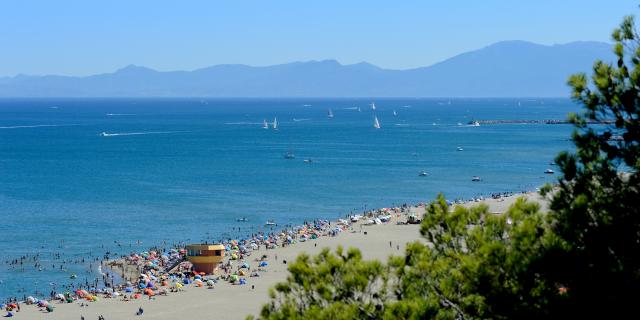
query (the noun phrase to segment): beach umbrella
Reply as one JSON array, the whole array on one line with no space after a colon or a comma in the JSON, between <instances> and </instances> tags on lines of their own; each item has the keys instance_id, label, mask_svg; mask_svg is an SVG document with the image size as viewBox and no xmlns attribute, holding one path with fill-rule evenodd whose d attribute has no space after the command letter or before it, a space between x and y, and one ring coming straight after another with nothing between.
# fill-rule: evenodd
<instances>
[{"instance_id":1,"label":"beach umbrella","mask_svg":"<svg viewBox=\"0 0 640 320\"><path fill-rule=\"evenodd\" d=\"M246 283L246 279L242 278L241 280L240 278L239 284L241 285L245 285Z\"/></svg>"},{"instance_id":2,"label":"beach umbrella","mask_svg":"<svg viewBox=\"0 0 640 320\"><path fill-rule=\"evenodd\" d=\"M126 287L125 290L125 292L130 293L134 292L133 291L133 288L131 287Z\"/></svg>"},{"instance_id":3,"label":"beach umbrella","mask_svg":"<svg viewBox=\"0 0 640 320\"><path fill-rule=\"evenodd\" d=\"M44 300L40 300L38 303L38 306L41 307L46 307L48 304L48 302Z\"/></svg>"},{"instance_id":4,"label":"beach umbrella","mask_svg":"<svg viewBox=\"0 0 640 320\"><path fill-rule=\"evenodd\" d=\"M47 312L53 312L54 308L52 305L48 305L46 308Z\"/></svg>"},{"instance_id":5,"label":"beach umbrella","mask_svg":"<svg viewBox=\"0 0 640 320\"><path fill-rule=\"evenodd\" d=\"M178 282L176 284L175 282L175 287L178 288L182 288L183 286L184 285Z\"/></svg>"},{"instance_id":6,"label":"beach umbrella","mask_svg":"<svg viewBox=\"0 0 640 320\"><path fill-rule=\"evenodd\" d=\"M58 299L65 301L63 300L65 300L65 296L62 294L58 294L55 296L57 300Z\"/></svg>"},{"instance_id":7,"label":"beach umbrella","mask_svg":"<svg viewBox=\"0 0 640 320\"><path fill-rule=\"evenodd\" d=\"M262 267L264 267L268 265L268 262L264 261L260 262L259 266Z\"/></svg>"},{"instance_id":8,"label":"beach umbrella","mask_svg":"<svg viewBox=\"0 0 640 320\"><path fill-rule=\"evenodd\" d=\"M36 302L36 299L34 297L30 296L26 299L27 304L32 304Z\"/></svg>"},{"instance_id":9,"label":"beach umbrella","mask_svg":"<svg viewBox=\"0 0 640 320\"><path fill-rule=\"evenodd\" d=\"M245 263L242 264L241 268L249 268L249 264L245 262Z\"/></svg>"},{"instance_id":10,"label":"beach umbrella","mask_svg":"<svg viewBox=\"0 0 640 320\"><path fill-rule=\"evenodd\" d=\"M209 286L213 286L214 285L214 281L212 280L207 280L206 284Z\"/></svg>"}]
</instances>

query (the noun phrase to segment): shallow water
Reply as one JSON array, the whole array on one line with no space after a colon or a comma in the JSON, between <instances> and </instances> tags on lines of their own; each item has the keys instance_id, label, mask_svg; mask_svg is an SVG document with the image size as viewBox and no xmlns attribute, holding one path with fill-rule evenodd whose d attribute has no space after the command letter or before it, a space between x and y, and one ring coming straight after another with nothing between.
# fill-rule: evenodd
<instances>
[{"instance_id":1,"label":"shallow water","mask_svg":"<svg viewBox=\"0 0 640 320\"><path fill-rule=\"evenodd\" d=\"M30 295L37 289L45 293L60 284L70 282L69 274L76 273L79 281L96 278L96 263L70 263L60 272L59 261L50 258L51 253L62 253L66 259L101 256L108 251L123 254L164 242L214 240L250 233L270 218L281 224L316 218L335 218L353 211L432 199L440 191L449 198L468 197L495 192L531 190L555 178L542 173L559 151L569 149L570 125L507 124L472 127L464 124L473 119L563 119L578 108L568 99L378 99L376 114L383 128L373 129L373 113L366 99L51 99L0 99L0 226L0 297ZM41 271L26 263L24 272L9 268L5 261L40 251L44 264ZM262 129L263 119L271 120L278 118L279 130ZM291 161L282 157L289 150L297 157ZM482 176L483 182L470 182L473 175ZM249 223L236 223L238 217L248 217ZM430 174L426 177L417 176L423 169ZM329 107L335 118L326 117Z\"/></svg>"}]
</instances>

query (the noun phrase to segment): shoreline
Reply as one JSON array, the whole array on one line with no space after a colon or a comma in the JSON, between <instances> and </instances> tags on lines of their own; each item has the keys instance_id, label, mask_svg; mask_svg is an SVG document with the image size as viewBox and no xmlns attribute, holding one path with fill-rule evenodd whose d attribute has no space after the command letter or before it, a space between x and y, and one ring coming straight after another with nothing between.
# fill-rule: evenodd
<instances>
[{"instance_id":1,"label":"shoreline","mask_svg":"<svg viewBox=\"0 0 640 320\"><path fill-rule=\"evenodd\" d=\"M302 240L302 235L288 244L278 245L271 249L262 244L235 260L225 257L225 265L229 264L226 273L220 268L214 277L205 277L202 286L191 282L176 289L175 281L167 277L167 286L158 285L158 290L151 296L143 295L125 302L122 294L130 296L136 291L128 293L124 290L120 290L118 295L95 293L100 301L90 302L85 298L75 300L71 303L52 301L53 312L46 312L46 308L21 303L21 311L12 313L20 319L77 319L82 315L89 319L103 315L107 319L132 319L140 306L147 314L155 319L172 319L187 314L200 318L207 317L207 309L213 307L227 318L234 319L243 319L250 314L257 315L262 305L268 302L268 289L278 282L285 280L288 273L286 261L293 261L300 253L317 254L323 248L329 247L332 251L339 245L361 249L364 259L379 259L385 261L391 254L402 254L406 243L420 239L419 224L400 225L396 223L405 221L410 214L421 215L424 211L424 205L419 204L397 212L390 209L369 211L390 214L389 221L381 224L365 225L368 219L364 218L357 222L331 233L343 221L323 221L319 224L325 226L321 235ZM534 191L495 199L488 199L466 202L460 205L469 206L481 203L488 203L490 213L503 212L520 196L533 201L540 202L544 210L545 201ZM104 263L103 272L125 275L123 281L137 279L140 274L138 264L125 263L126 259L121 258ZM240 264L249 264L249 271L255 271L258 277L251 277L249 272L244 273L245 285L232 284L224 280L234 272L241 270ZM262 268L258 267L264 255L269 265ZM215 282L210 290L204 283L215 278ZM300 233L304 236L312 233ZM158 279L158 284L164 283Z\"/></svg>"}]
</instances>

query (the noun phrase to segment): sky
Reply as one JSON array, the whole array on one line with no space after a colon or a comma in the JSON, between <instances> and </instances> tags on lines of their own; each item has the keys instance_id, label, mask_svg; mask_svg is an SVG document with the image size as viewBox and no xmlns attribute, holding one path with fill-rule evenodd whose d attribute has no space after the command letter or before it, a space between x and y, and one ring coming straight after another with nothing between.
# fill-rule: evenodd
<instances>
[{"instance_id":1,"label":"sky","mask_svg":"<svg viewBox=\"0 0 640 320\"><path fill-rule=\"evenodd\" d=\"M407 69L430 65L460 53L481 48L502 40L522 40L545 44L565 43L575 41L610 41L610 34L625 15L639 14L638 0L414 0L400 1L324 0L320 1L284 0L192 0L108 0L101 1L73 0L1 0L0 5L0 76L57 74L80 76L110 72L131 64L144 66L163 71L176 70L191 70L218 64L236 63L260 66L300 61L334 59L346 65L365 61L387 69Z\"/></svg>"}]
</instances>

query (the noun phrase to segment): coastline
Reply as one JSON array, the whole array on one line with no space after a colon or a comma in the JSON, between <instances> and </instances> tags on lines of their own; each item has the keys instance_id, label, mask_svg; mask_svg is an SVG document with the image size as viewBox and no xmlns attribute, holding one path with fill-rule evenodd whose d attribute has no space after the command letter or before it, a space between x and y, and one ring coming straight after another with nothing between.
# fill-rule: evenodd
<instances>
[{"instance_id":1,"label":"coastline","mask_svg":"<svg viewBox=\"0 0 640 320\"><path fill-rule=\"evenodd\" d=\"M252 271L258 269L258 258L266 254L269 265L259 272L259 277L245 277L247 285L235 285L221 279L211 288L197 286L193 284L185 285L180 291L149 297L143 295L138 299L123 301L122 296L106 298L100 293L98 302L88 302L84 299L77 300L72 303L51 302L55 311L50 312L36 306L21 304L21 311L12 313L17 319L77 319L83 316L88 319L94 319L101 315L108 319L133 319L139 307L144 308L144 314L155 319L173 319L186 315L198 318L210 316L211 310L227 319L244 319L247 315L258 315L262 305L269 301L268 294L269 289L278 282L284 281L288 273L286 261L294 261L299 254L304 253L312 255L319 253L324 247L334 250L341 245L346 248L351 247L361 249L364 259L377 259L386 261L389 256L402 254L406 244L420 239L419 224L399 225L398 222L406 221L408 214L422 215L425 207L418 205L409 207L405 212L394 212L387 223L369 225L365 225L367 218L362 219L334 235L324 234L318 237L271 249L260 246L241 261L234 261L232 265L234 270L242 263L248 263ZM491 213L504 212L517 198L522 197L538 202L545 211L546 202L535 191L498 198L464 202L458 205L469 206L486 202ZM129 279L136 279L139 275L138 265L125 264L123 258L107 262L111 272ZM340 220L328 224L335 226ZM225 263L230 258L226 256ZM220 269L217 275L222 274Z\"/></svg>"}]
</instances>

